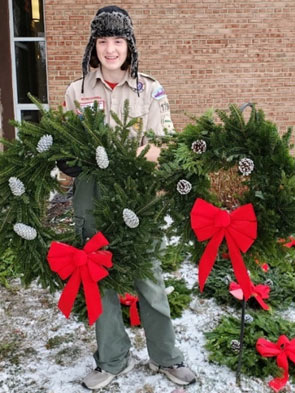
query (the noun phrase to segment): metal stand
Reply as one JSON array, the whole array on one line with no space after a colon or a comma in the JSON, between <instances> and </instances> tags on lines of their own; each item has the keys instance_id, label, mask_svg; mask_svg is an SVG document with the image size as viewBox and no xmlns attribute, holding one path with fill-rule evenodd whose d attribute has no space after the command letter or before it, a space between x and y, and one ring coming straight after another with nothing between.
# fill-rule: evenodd
<instances>
[{"instance_id":1,"label":"metal stand","mask_svg":"<svg viewBox=\"0 0 295 393\"><path fill-rule=\"evenodd\" d=\"M242 305L241 326L240 333L240 340L239 338L240 344L240 348L239 353L238 364L236 374L236 383L240 388L240 378L242 363L243 343L244 336L245 320L246 301L244 297Z\"/></svg>"}]
</instances>

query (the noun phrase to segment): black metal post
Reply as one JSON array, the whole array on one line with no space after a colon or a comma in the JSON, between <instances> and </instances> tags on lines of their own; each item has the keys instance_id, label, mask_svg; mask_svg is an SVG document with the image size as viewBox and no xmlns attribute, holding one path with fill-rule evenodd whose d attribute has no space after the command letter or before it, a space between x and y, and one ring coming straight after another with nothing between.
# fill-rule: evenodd
<instances>
[{"instance_id":1,"label":"black metal post","mask_svg":"<svg viewBox=\"0 0 295 393\"><path fill-rule=\"evenodd\" d=\"M243 299L242 308L241 322L240 335L240 340L239 338L240 344L240 348L239 353L238 364L236 374L236 383L239 387L240 385L240 378L242 363L243 343L244 336L245 320L246 301L245 298Z\"/></svg>"}]
</instances>

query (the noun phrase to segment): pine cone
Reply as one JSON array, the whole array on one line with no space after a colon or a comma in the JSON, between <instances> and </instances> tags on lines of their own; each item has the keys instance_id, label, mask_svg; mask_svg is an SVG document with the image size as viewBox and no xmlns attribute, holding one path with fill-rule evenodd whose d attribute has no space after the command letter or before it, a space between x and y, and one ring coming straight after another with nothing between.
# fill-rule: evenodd
<instances>
[{"instance_id":1,"label":"pine cone","mask_svg":"<svg viewBox=\"0 0 295 393\"><path fill-rule=\"evenodd\" d=\"M264 285L266 285L270 287L271 288L274 286L273 281L271 279L267 279L264 283Z\"/></svg>"},{"instance_id":2,"label":"pine cone","mask_svg":"<svg viewBox=\"0 0 295 393\"><path fill-rule=\"evenodd\" d=\"M22 223L17 223L13 226L13 230L21 237L26 240L33 240L36 238L37 234L36 230L33 228L29 226Z\"/></svg>"},{"instance_id":3,"label":"pine cone","mask_svg":"<svg viewBox=\"0 0 295 393\"><path fill-rule=\"evenodd\" d=\"M53 139L52 135L47 134L43 136L39 139L36 150L40 153L42 153L49 150L53 143Z\"/></svg>"},{"instance_id":4,"label":"pine cone","mask_svg":"<svg viewBox=\"0 0 295 393\"><path fill-rule=\"evenodd\" d=\"M231 348L234 353L238 353L240 350L240 342L237 340L231 340L230 345Z\"/></svg>"},{"instance_id":5,"label":"pine cone","mask_svg":"<svg viewBox=\"0 0 295 393\"><path fill-rule=\"evenodd\" d=\"M239 161L239 169L243 176L247 176L251 174L251 173L254 169L254 162L250 159L248 158L244 158Z\"/></svg>"},{"instance_id":6,"label":"pine cone","mask_svg":"<svg viewBox=\"0 0 295 393\"><path fill-rule=\"evenodd\" d=\"M184 179L182 179L177 183L177 187L176 188L178 192L182 195L186 195L187 194L191 191L192 187L191 183L188 181Z\"/></svg>"},{"instance_id":7,"label":"pine cone","mask_svg":"<svg viewBox=\"0 0 295 393\"><path fill-rule=\"evenodd\" d=\"M228 274L226 275L222 278L222 281L227 285L229 285L232 280L232 277Z\"/></svg>"},{"instance_id":8,"label":"pine cone","mask_svg":"<svg viewBox=\"0 0 295 393\"><path fill-rule=\"evenodd\" d=\"M108 156L104 147L102 146L98 146L96 149L96 160L97 164L100 169L106 169L109 165L109 161Z\"/></svg>"},{"instance_id":9,"label":"pine cone","mask_svg":"<svg viewBox=\"0 0 295 393\"><path fill-rule=\"evenodd\" d=\"M16 177L10 177L8 181L9 182L9 186L13 195L17 196L21 196L24 192L25 194L25 187L22 181Z\"/></svg>"},{"instance_id":10,"label":"pine cone","mask_svg":"<svg viewBox=\"0 0 295 393\"><path fill-rule=\"evenodd\" d=\"M139 219L135 213L131 210L127 208L126 207L123 211L123 219L126 225L130 228L136 228L139 224Z\"/></svg>"},{"instance_id":11,"label":"pine cone","mask_svg":"<svg viewBox=\"0 0 295 393\"><path fill-rule=\"evenodd\" d=\"M245 323L247 324L251 324L252 323L254 319L253 318L250 314L246 314L245 317Z\"/></svg>"},{"instance_id":12,"label":"pine cone","mask_svg":"<svg viewBox=\"0 0 295 393\"><path fill-rule=\"evenodd\" d=\"M191 148L195 153L200 154L204 153L206 150L207 146L205 141L203 140L197 140L192 143Z\"/></svg>"}]
</instances>

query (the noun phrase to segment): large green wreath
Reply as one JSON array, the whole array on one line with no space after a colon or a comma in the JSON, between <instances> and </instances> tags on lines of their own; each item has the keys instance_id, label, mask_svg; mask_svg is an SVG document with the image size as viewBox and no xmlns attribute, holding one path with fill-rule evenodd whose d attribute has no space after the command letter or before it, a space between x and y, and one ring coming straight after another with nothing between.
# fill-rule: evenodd
<instances>
[{"instance_id":1,"label":"large green wreath","mask_svg":"<svg viewBox=\"0 0 295 393\"><path fill-rule=\"evenodd\" d=\"M83 171L79 176L85 179L94 178L99 184L101 196L94 210L97 227L110 242L109 248L113 254L113 267L109 272L109 276L99 283L106 287L111 287L119 293L132 292L134 279L148 277L152 278L152 261L156 257L162 237L161 225L164 221L164 211L161 197L157 195L157 183L154 173L155 164L146 160L144 155L148 147L137 157L136 151L143 134L139 131L136 138L129 138L130 129L136 121L128 117L128 102L126 102L123 123L113 114L117 124L114 130L105 124L103 112L98 110L97 105L92 109L87 107L80 117L71 111L64 113L62 109L47 111L31 96L43 115L39 124L27 122L14 123L18 130L18 138L11 142L2 140L6 148L0 157L0 255L8 248L13 249L15 270L20 273L26 285L36 278L45 286L53 289L61 286L61 281L50 269L46 257L51 242L59 240L78 247L83 245L72 229L60 232L45 224L47 203L51 193L59 189L58 181L51 174L56 165L56 160L65 159L70 166L78 165Z\"/></svg>"},{"instance_id":2,"label":"large green wreath","mask_svg":"<svg viewBox=\"0 0 295 393\"><path fill-rule=\"evenodd\" d=\"M252 105L249 120L245 120L242 110L232 104L227 112L218 110L219 120L215 121L213 112L209 112L187 126L183 132L171 137L167 148L162 152L160 160L159 177L171 218L170 235L178 235L180 248L188 242L193 244L193 261L197 263L206 245L197 241L190 225L190 213L196 199L200 197L217 206L231 211L239 206L249 203L253 205L257 219L258 227L257 238L251 248L243 258L251 274L251 280L255 283L270 285L272 294L266 302L274 308L268 312L262 311L247 317L253 321L245 326L243 372L255 376L264 377L270 374L275 375L279 373L274 359L263 359L255 350L256 338L263 337L276 342L280 334L286 334L290 339L294 337L294 323L286 321L275 314L276 308L280 310L289 306L294 300L294 250L285 247L278 240L295 233L295 162L290 153L291 128L281 138L275 125L265 119L263 112ZM217 327L211 332L206 333L209 360L237 369L239 354L233 344L239 344L241 324L240 318L229 316L223 318ZM230 264L227 258L225 244L220 250L216 263L207 281L203 296L215 297L219 302L235 305L239 302L229 294L229 284L234 278ZM266 273L261 269L263 262L267 262L270 267ZM256 307L257 302L249 300L248 307Z\"/></svg>"},{"instance_id":3,"label":"large green wreath","mask_svg":"<svg viewBox=\"0 0 295 393\"><path fill-rule=\"evenodd\" d=\"M173 222L170 228L173 233L180 237L180 244L191 240L195 242L196 257L202 252L204 246L196 242L195 236L190 227L190 212L196 198L201 198L220 207L230 210L247 203L252 203L256 214L258 225L258 236L251 249L252 258L272 258L278 248L277 239L289 236L295 231L295 160L290 154L290 144L291 128L281 138L275 125L265 119L263 110L256 110L255 105L251 105L251 113L247 122L244 118L243 112L236 105L230 105L229 112L217 110L220 121L214 121L214 113L210 111L187 126L184 131L172 137L167 149L162 152L160 160L159 176L162 189L166 192L165 196Z\"/></svg>"}]
</instances>

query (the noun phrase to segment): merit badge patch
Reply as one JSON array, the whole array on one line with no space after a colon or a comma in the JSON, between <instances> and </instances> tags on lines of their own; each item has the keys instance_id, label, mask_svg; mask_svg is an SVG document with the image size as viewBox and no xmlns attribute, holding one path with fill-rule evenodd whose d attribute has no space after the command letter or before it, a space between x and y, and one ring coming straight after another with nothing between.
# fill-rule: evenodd
<instances>
[{"instance_id":1,"label":"merit badge patch","mask_svg":"<svg viewBox=\"0 0 295 393\"><path fill-rule=\"evenodd\" d=\"M136 122L132 125L134 126L132 126L135 131L138 132L142 130L143 124L143 119L141 117L137 117L136 120Z\"/></svg>"},{"instance_id":2,"label":"merit badge patch","mask_svg":"<svg viewBox=\"0 0 295 393\"><path fill-rule=\"evenodd\" d=\"M166 96L166 94L164 88L161 86L158 87L158 88L153 91L152 96L154 99L158 100Z\"/></svg>"}]
</instances>

